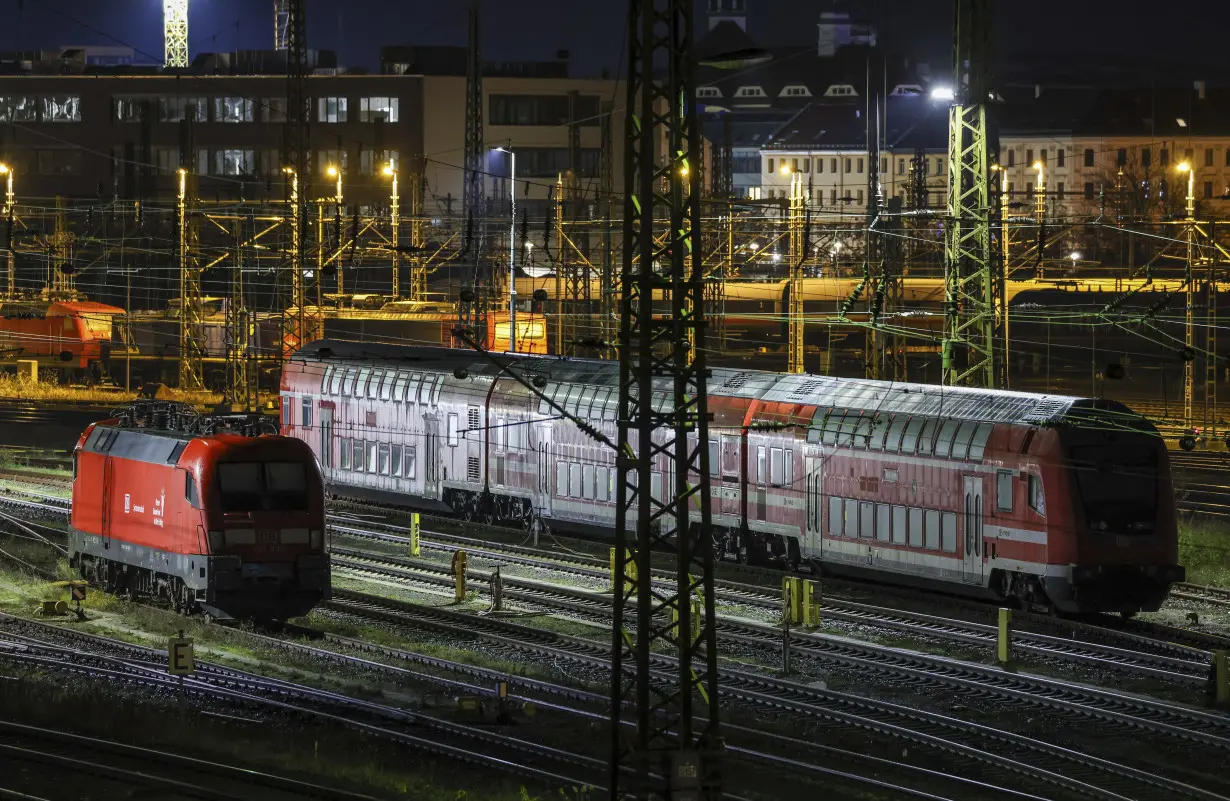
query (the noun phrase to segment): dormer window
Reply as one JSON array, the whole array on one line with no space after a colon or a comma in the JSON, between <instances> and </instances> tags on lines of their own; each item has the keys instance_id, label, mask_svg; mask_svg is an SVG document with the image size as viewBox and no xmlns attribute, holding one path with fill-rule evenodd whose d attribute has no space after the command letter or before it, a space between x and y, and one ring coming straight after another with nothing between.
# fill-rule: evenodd
<instances>
[{"instance_id":1,"label":"dormer window","mask_svg":"<svg viewBox=\"0 0 1230 801\"><path fill-rule=\"evenodd\" d=\"M779 97L812 97L811 93L807 87L802 85L786 85L779 94Z\"/></svg>"},{"instance_id":2,"label":"dormer window","mask_svg":"<svg viewBox=\"0 0 1230 801\"><path fill-rule=\"evenodd\" d=\"M762 98L766 97L764 90L759 86L745 86L739 88L734 96L737 98Z\"/></svg>"},{"instance_id":3,"label":"dormer window","mask_svg":"<svg viewBox=\"0 0 1230 801\"><path fill-rule=\"evenodd\" d=\"M722 96L721 92L717 87L707 86L697 87L696 97L701 98L721 98Z\"/></svg>"},{"instance_id":4,"label":"dormer window","mask_svg":"<svg viewBox=\"0 0 1230 801\"><path fill-rule=\"evenodd\" d=\"M846 96L859 96L853 85L843 84L829 86L825 93L825 97Z\"/></svg>"}]
</instances>

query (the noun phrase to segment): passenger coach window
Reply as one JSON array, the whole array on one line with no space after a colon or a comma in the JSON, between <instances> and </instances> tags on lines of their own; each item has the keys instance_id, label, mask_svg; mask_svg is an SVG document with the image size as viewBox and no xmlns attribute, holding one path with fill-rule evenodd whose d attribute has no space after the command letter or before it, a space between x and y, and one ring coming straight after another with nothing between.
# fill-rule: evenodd
<instances>
[{"instance_id":1,"label":"passenger coach window","mask_svg":"<svg viewBox=\"0 0 1230 801\"><path fill-rule=\"evenodd\" d=\"M925 548L932 550L937 550L940 546L940 514L938 510L926 510L925 515Z\"/></svg>"},{"instance_id":2,"label":"passenger coach window","mask_svg":"<svg viewBox=\"0 0 1230 801\"><path fill-rule=\"evenodd\" d=\"M997 471L997 508L1001 511L1012 511L1013 507L1013 473L1010 471Z\"/></svg>"},{"instance_id":3,"label":"passenger coach window","mask_svg":"<svg viewBox=\"0 0 1230 801\"><path fill-rule=\"evenodd\" d=\"M1042 483L1039 476L1030 473L1028 477L1028 492L1029 504L1032 509L1041 515L1045 515L1045 504Z\"/></svg>"},{"instance_id":4,"label":"passenger coach window","mask_svg":"<svg viewBox=\"0 0 1230 801\"><path fill-rule=\"evenodd\" d=\"M942 515L942 550L950 552L956 552L956 531L957 525L955 512L944 512Z\"/></svg>"},{"instance_id":5,"label":"passenger coach window","mask_svg":"<svg viewBox=\"0 0 1230 801\"><path fill-rule=\"evenodd\" d=\"M845 536L855 538L860 535L859 528L858 501L851 499L845 499Z\"/></svg>"},{"instance_id":6,"label":"passenger coach window","mask_svg":"<svg viewBox=\"0 0 1230 801\"><path fill-rule=\"evenodd\" d=\"M904 432L904 436L901 448L901 452L907 454L912 454L917 450L918 436L924 422L924 418L911 418Z\"/></svg>"},{"instance_id":7,"label":"passenger coach window","mask_svg":"<svg viewBox=\"0 0 1230 801\"><path fill-rule=\"evenodd\" d=\"M892 506L892 542L895 544L905 544L907 537L907 509L903 506Z\"/></svg>"},{"instance_id":8,"label":"passenger coach window","mask_svg":"<svg viewBox=\"0 0 1230 801\"><path fill-rule=\"evenodd\" d=\"M916 448L919 454L932 454L937 425L937 421L933 419L927 419L924 424L919 435Z\"/></svg>"},{"instance_id":9,"label":"passenger coach window","mask_svg":"<svg viewBox=\"0 0 1230 801\"><path fill-rule=\"evenodd\" d=\"M935 448L936 455L942 457L955 456L953 449L954 439L959 426L959 422L954 420L949 420L944 422L938 437Z\"/></svg>"},{"instance_id":10,"label":"passenger coach window","mask_svg":"<svg viewBox=\"0 0 1230 801\"><path fill-rule=\"evenodd\" d=\"M284 426L288 426L292 424L292 408L290 400L290 396L282 396L281 413L281 424Z\"/></svg>"},{"instance_id":11,"label":"passenger coach window","mask_svg":"<svg viewBox=\"0 0 1230 801\"><path fill-rule=\"evenodd\" d=\"M332 370L330 377L329 390L329 394L335 396L339 394L346 372L346 368L337 367Z\"/></svg>"},{"instance_id":12,"label":"passenger coach window","mask_svg":"<svg viewBox=\"0 0 1230 801\"><path fill-rule=\"evenodd\" d=\"M859 537L869 539L874 536L875 518L875 503L865 501L860 503Z\"/></svg>"},{"instance_id":13,"label":"passenger coach window","mask_svg":"<svg viewBox=\"0 0 1230 801\"><path fill-rule=\"evenodd\" d=\"M843 499L836 497L829 497L829 514L828 533L830 537L838 537L842 536L843 530Z\"/></svg>"},{"instance_id":14,"label":"passenger coach window","mask_svg":"<svg viewBox=\"0 0 1230 801\"><path fill-rule=\"evenodd\" d=\"M349 470L351 465L350 453L351 441L349 438L342 438L340 441L340 468L344 470Z\"/></svg>"},{"instance_id":15,"label":"passenger coach window","mask_svg":"<svg viewBox=\"0 0 1230 801\"><path fill-rule=\"evenodd\" d=\"M918 548L923 546L923 510L919 508L909 508L908 513L908 546Z\"/></svg>"},{"instance_id":16,"label":"passenger coach window","mask_svg":"<svg viewBox=\"0 0 1230 801\"><path fill-rule=\"evenodd\" d=\"M896 415L889 426L885 446L885 450L889 452L895 452L899 451L901 447L902 437L909 419L904 415Z\"/></svg>"},{"instance_id":17,"label":"passenger coach window","mask_svg":"<svg viewBox=\"0 0 1230 801\"><path fill-rule=\"evenodd\" d=\"M871 434L870 443L868 447L873 450L882 450L884 446L886 436L889 426L889 420L887 416L879 416L871 423Z\"/></svg>"},{"instance_id":18,"label":"passenger coach window","mask_svg":"<svg viewBox=\"0 0 1230 801\"><path fill-rule=\"evenodd\" d=\"M301 425L306 428L310 428L313 424L313 412L312 399L307 397L302 399L302 416Z\"/></svg>"},{"instance_id":19,"label":"passenger coach window","mask_svg":"<svg viewBox=\"0 0 1230 801\"><path fill-rule=\"evenodd\" d=\"M951 454L952 458L965 460L967 458L971 441L978 426L976 422L968 421L960 424L953 447Z\"/></svg>"},{"instance_id":20,"label":"passenger coach window","mask_svg":"<svg viewBox=\"0 0 1230 801\"><path fill-rule=\"evenodd\" d=\"M887 504L877 504L876 509L876 540L888 542L890 538L892 507Z\"/></svg>"}]
</instances>

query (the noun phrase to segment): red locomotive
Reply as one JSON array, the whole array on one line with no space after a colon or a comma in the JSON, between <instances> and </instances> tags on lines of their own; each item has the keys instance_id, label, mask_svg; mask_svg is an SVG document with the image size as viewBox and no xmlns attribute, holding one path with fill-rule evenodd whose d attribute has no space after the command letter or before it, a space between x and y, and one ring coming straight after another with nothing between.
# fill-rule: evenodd
<instances>
[{"instance_id":1,"label":"red locomotive","mask_svg":"<svg viewBox=\"0 0 1230 801\"><path fill-rule=\"evenodd\" d=\"M37 361L41 370L58 373L63 380L82 375L96 380L110 357L113 319L124 314L124 309L88 301L6 301L0 305L0 362L29 359Z\"/></svg>"},{"instance_id":2,"label":"red locomotive","mask_svg":"<svg viewBox=\"0 0 1230 801\"><path fill-rule=\"evenodd\" d=\"M1120 404L1094 399L715 368L709 386L709 458L714 538L721 555L865 575L885 582L918 584L1076 612L1156 611L1184 569L1177 565L1177 525L1166 448L1152 425ZM515 370L561 408L618 442L618 363L502 355L491 361L457 349L369 345L323 339L300 352L282 371L283 433L305 440L317 454L330 490L510 524L544 522L558 529L611 535L616 504L614 455L508 373ZM654 464L653 496L670 480L670 464ZM651 402L667 403L665 383Z\"/></svg>"},{"instance_id":3,"label":"red locomotive","mask_svg":"<svg viewBox=\"0 0 1230 801\"><path fill-rule=\"evenodd\" d=\"M280 620L305 614L330 594L330 565L324 533L324 502L321 478L311 451L296 439L258 432L259 424L239 418L198 418L190 406L144 401L86 429L74 451L73 495L69 557L82 576L105 590L166 599L181 613L201 612L211 617Z\"/></svg>"}]
</instances>

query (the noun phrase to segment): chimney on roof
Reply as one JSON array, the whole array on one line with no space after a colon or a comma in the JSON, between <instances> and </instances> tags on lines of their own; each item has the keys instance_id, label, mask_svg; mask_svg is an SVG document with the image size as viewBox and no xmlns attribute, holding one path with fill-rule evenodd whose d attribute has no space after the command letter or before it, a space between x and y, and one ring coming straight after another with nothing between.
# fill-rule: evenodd
<instances>
[{"instance_id":1,"label":"chimney on roof","mask_svg":"<svg viewBox=\"0 0 1230 801\"><path fill-rule=\"evenodd\" d=\"M1201 80L1194 81L1194 88L1197 94L1197 98L1202 101L1205 99L1206 85L1205 81Z\"/></svg>"}]
</instances>

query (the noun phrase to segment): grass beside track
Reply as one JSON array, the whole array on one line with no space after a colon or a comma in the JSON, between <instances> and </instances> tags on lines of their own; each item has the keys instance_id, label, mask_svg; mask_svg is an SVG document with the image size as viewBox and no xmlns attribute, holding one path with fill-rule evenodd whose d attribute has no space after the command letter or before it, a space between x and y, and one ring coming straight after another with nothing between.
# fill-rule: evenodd
<instances>
[{"instance_id":1,"label":"grass beside track","mask_svg":"<svg viewBox=\"0 0 1230 801\"><path fill-rule=\"evenodd\" d=\"M1187 582L1218 586L1230 586L1230 522L1197 517L1189 520L1180 520L1178 542L1179 563L1187 569Z\"/></svg>"},{"instance_id":2,"label":"grass beside track","mask_svg":"<svg viewBox=\"0 0 1230 801\"><path fill-rule=\"evenodd\" d=\"M54 381L31 381L9 376L0 376L0 399L31 401L58 401L84 403L112 404L119 405L137 398L138 392L60 384ZM205 391L181 391L175 388L161 387L157 396L159 400L181 401L198 406L211 407L221 402L221 394Z\"/></svg>"}]
</instances>

